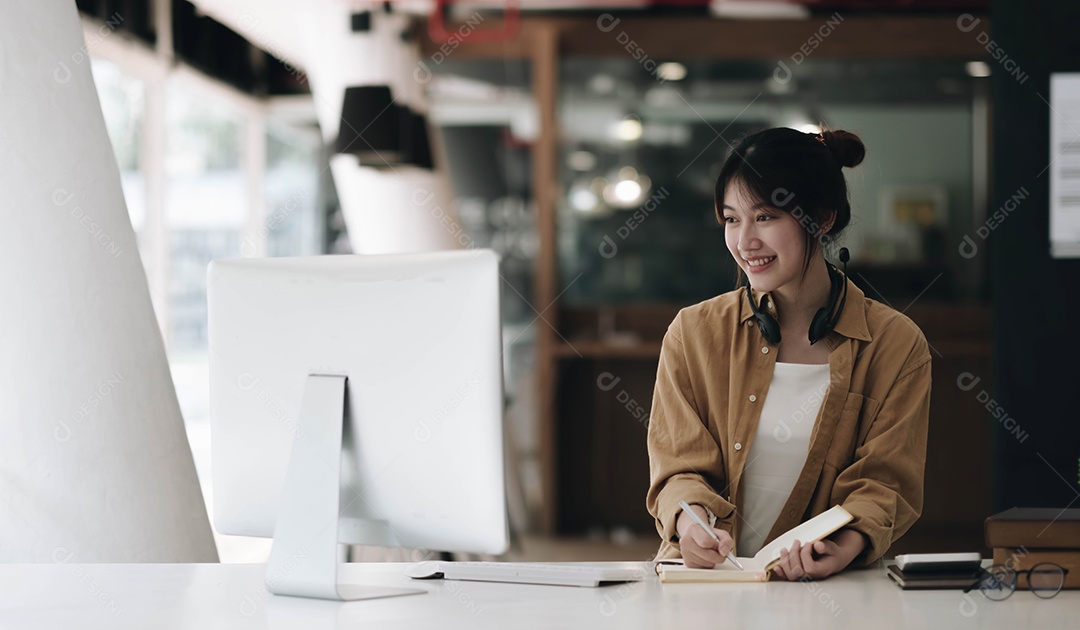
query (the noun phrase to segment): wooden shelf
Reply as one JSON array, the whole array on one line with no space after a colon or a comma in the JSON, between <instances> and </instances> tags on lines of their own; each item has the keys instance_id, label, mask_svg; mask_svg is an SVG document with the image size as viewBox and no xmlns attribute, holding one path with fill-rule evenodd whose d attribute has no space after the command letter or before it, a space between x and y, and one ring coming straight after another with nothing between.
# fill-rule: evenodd
<instances>
[{"instance_id":1,"label":"wooden shelf","mask_svg":"<svg viewBox=\"0 0 1080 630\"><path fill-rule=\"evenodd\" d=\"M838 57L936 58L985 59L989 55L973 33L969 36L958 29L955 15L917 15L898 13L887 15L846 15L841 22L831 18L741 20L679 16L621 16L607 33L600 30L597 17L604 12L599 10L595 14L565 17L539 16L522 18L517 38L507 41L481 41L464 37L454 43L454 59L534 59L535 45L549 28L559 34L559 56L622 57L636 50L647 51L650 58L717 59L787 59L805 45L809 35L821 31L829 34L817 43L814 54L817 58ZM443 43L430 41L425 35L421 40L421 53L425 58L446 53ZM502 20L493 18L484 22L484 30L505 31L509 26ZM980 19L979 30L990 30L989 14L983 12L971 12ZM447 29L458 33L466 24L451 22Z\"/></svg>"}]
</instances>

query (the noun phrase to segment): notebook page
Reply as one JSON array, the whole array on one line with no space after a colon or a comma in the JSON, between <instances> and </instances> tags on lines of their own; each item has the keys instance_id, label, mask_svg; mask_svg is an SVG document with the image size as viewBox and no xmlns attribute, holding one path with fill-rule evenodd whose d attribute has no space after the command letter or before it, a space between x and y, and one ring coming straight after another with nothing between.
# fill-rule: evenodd
<instances>
[{"instance_id":1,"label":"notebook page","mask_svg":"<svg viewBox=\"0 0 1080 630\"><path fill-rule=\"evenodd\" d=\"M754 558L764 565L779 558L781 549L790 548L796 539L804 543L813 542L824 538L841 528L854 517L842 507L837 505L822 513L806 522L801 524L779 536L756 553Z\"/></svg>"}]
</instances>

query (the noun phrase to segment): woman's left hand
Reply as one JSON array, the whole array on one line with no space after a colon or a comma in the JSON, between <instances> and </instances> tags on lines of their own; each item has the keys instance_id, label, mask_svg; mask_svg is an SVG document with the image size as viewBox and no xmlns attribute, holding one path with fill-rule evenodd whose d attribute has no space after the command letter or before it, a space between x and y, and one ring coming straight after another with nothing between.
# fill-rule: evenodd
<instances>
[{"instance_id":1,"label":"woman's left hand","mask_svg":"<svg viewBox=\"0 0 1080 630\"><path fill-rule=\"evenodd\" d=\"M781 562L773 570L780 578L792 581L798 581L810 579L821 579L843 570L862 552L867 543L863 535L854 529L843 529L833 539L825 539L810 545L803 545L797 540L790 549L781 549Z\"/></svg>"}]
</instances>

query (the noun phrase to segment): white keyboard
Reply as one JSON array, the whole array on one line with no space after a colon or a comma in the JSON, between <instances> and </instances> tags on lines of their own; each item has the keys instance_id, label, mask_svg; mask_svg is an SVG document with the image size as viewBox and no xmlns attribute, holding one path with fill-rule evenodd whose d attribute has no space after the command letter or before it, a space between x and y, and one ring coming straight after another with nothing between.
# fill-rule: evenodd
<instances>
[{"instance_id":1,"label":"white keyboard","mask_svg":"<svg viewBox=\"0 0 1080 630\"><path fill-rule=\"evenodd\" d=\"M427 561L410 565L405 572L407 576L417 579L439 579L481 581L564 586L595 587L608 583L640 581L644 579L645 571L642 567L633 568L599 567L585 565L540 563Z\"/></svg>"}]
</instances>

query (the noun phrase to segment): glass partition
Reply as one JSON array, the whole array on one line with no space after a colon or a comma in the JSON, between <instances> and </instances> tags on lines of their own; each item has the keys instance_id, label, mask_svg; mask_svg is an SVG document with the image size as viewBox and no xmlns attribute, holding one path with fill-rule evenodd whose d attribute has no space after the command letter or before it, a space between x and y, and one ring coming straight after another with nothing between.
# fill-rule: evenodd
<instances>
[{"instance_id":1,"label":"glass partition","mask_svg":"<svg viewBox=\"0 0 1080 630\"><path fill-rule=\"evenodd\" d=\"M691 61L663 64L654 74L628 59L569 59L562 63L560 176L563 186L559 215L559 266L566 305L666 303L689 304L732 289L736 271L713 213L713 189L720 166L741 135L765 127L784 126L815 132L820 124L857 133L867 146L866 160L855 169L845 169L854 218L840 240L852 254L851 269L901 307L923 290L930 299L965 300L981 296L981 274L958 252L958 244L984 210L986 178L973 159L975 143L985 140L985 118L979 118L985 79L963 61L812 59L792 68L769 61Z\"/></svg>"}]
</instances>

